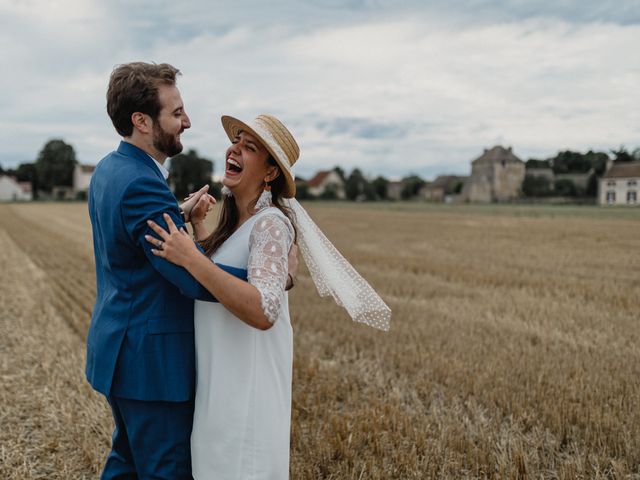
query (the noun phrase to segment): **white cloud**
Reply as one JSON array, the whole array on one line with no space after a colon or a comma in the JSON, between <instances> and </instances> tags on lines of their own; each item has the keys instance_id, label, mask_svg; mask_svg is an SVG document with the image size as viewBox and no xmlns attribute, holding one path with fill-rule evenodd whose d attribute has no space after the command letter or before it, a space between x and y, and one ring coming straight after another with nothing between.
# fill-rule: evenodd
<instances>
[{"instance_id":1,"label":"white cloud","mask_svg":"<svg viewBox=\"0 0 640 480\"><path fill-rule=\"evenodd\" d=\"M6 147L0 157L3 166L35 157L46 138L62 136L75 146L82 162L94 163L118 141L104 110L106 84L113 64L136 60L167 61L184 71L179 84L194 127L183 136L187 148L196 148L207 157L221 158L227 142L218 120L223 113L247 118L266 111L280 116L296 135L303 151L297 174L308 176L316 169L341 164L347 171L356 166L372 174L402 175L413 171L429 176L442 172L467 173L470 160L493 143L511 144L521 157L553 155L559 149L611 148L638 145L640 117L635 106L639 104L640 56L628 54L640 40L640 25L587 20L572 22L566 1L560 15L539 17L510 8L507 21L492 22L488 2L467 2L467 8L478 8L478 23L442 4L440 10L422 8L420 2L394 13L387 2L354 2L346 8L274 2L274 12L253 1L248 8L223 9L219 3L195 2L163 9L144 3L133 12L113 7L116 3L65 1L55 3L41 2L0 4L0 40L12 46L0 52L0 60L12 73L1 77L3 119L0 123L0 140ZM54 22L43 19L41 5Z\"/></svg>"}]
</instances>

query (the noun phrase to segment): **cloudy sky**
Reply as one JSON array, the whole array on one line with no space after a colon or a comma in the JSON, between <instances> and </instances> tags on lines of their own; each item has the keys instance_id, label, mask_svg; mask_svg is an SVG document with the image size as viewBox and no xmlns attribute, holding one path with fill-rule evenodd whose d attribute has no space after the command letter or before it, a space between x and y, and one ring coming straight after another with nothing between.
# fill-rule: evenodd
<instances>
[{"instance_id":1,"label":"cloudy sky","mask_svg":"<svg viewBox=\"0 0 640 480\"><path fill-rule=\"evenodd\" d=\"M94 164L117 145L118 138L105 112L105 93L109 75L114 65L136 60L169 62L182 70L179 86L193 125L183 136L184 145L215 161L218 174L227 141L218 119L223 113L249 119L262 112L280 117L298 139L302 152L295 173L306 178L317 170L339 165L348 171L357 166L367 174L399 177L413 172L429 179L440 173L469 173L469 162L486 148L498 144L512 146L521 159L550 157L561 149L587 150L640 147L640 0L464 0L453 2L446 0L238 0L230 2L200 0L175 2L105 0L0 0L0 74L1 141L0 164L6 168L34 159L48 138L62 138L74 146L81 163Z\"/></svg>"}]
</instances>

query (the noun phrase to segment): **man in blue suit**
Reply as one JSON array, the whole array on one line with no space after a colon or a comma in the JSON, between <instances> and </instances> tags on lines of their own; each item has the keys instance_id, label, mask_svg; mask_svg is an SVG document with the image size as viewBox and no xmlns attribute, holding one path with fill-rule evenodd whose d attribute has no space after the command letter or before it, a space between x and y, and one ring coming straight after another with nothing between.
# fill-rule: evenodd
<instances>
[{"instance_id":1,"label":"man in blue suit","mask_svg":"<svg viewBox=\"0 0 640 480\"><path fill-rule=\"evenodd\" d=\"M166 182L168 173L163 164L165 159L181 152L180 134L191 125L175 82L179 71L170 65L137 62L119 66L112 72L107 93L107 110L114 126L123 139L118 148L100 161L93 173L89 193L89 211L92 225L97 279L97 296L87 340L86 375L92 386L106 396L111 407L115 423L111 449L101 479L191 479L190 448L189 444L192 425L195 371L193 299L215 300L187 271L153 255L144 236L152 233L146 222L150 219L163 225L162 214L168 212L177 226L184 226L185 220ZM189 208L206 192L202 189L187 203Z\"/></svg>"}]
</instances>

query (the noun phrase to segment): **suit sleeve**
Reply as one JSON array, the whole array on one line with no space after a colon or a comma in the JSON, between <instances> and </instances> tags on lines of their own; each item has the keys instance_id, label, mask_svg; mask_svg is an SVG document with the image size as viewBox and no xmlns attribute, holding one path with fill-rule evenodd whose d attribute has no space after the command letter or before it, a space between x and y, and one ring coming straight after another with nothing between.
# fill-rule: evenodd
<instances>
[{"instance_id":1,"label":"suit sleeve","mask_svg":"<svg viewBox=\"0 0 640 480\"><path fill-rule=\"evenodd\" d=\"M134 244L142 248L148 260L157 272L179 289L182 294L189 298L207 301L216 301L209 291L202 287L188 271L161 258L154 255L151 251L152 246L143 237L148 234L156 236L147 224L147 220L152 220L167 230L167 225L163 218L163 213L169 214L178 228L185 226L177 204L167 185L158 178L146 177L138 177L126 187L121 204L121 213L127 233Z\"/></svg>"}]
</instances>

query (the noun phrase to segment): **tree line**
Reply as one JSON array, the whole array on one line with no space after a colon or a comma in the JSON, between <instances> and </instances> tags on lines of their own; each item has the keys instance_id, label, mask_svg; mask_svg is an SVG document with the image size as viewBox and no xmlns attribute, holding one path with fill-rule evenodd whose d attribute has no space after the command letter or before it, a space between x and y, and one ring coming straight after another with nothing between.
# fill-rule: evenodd
<instances>
[{"instance_id":1,"label":"tree line","mask_svg":"<svg viewBox=\"0 0 640 480\"><path fill-rule=\"evenodd\" d=\"M31 183L34 198L50 196L55 187L73 187L74 168L79 164L74 147L61 139L52 139L47 142L40 151L35 161L20 164L17 168L5 170L0 166L0 173L14 176L18 181ZM169 181L175 196L180 199L206 184L210 185L210 192L219 199L222 184L212 181L214 161L200 156L196 150L191 149L170 159L168 169L170 174ZM372 201L377 200L386 200L388 196L388 180L380 175L371 181L357 167L348 175L340 167L336 167L336 171L344 182L344 192L347 199ZM426 182L416 175L411 175L403 179L402 199L416 196L419 190ZM306 185L300 185L297 194L298 199L312 199ZM339 198L335 189L328 188L320 198L325 199Z\"/></svg>"},{"instance_id":2,"label":"tree line","mask_svg":"<svg viewBox=\"0 0 640 480\"><path fill-rule=\"evenodd\" d=\"M0 173L15 177L18 182L30 182L34 199L50 196L55 187L73 187L74 170L79 163L73 146L60 139L52 139L45 144L39 153L35 161L20 164L17 168L5 170L0 166ZM210 160L199 156L196 150L190 150L184 154L180 154L171 158L169 166L170 180L177 198L182 198L192 191L201 187L205 184L209 184L211 192L219 192L220 188L211 179L214 163Z\"/></svg>"},{"instance_id":3,"label":"tree line","mask_svg":"<svg viewBox=\"0 0 640 480\"><path fill-rule=\"evenodd\" d=\"M567 197L596 197L598 190L598 179L605 173L608 161L619 162L625 162L640 161L640 147L630 152L622 146L616 150L611 150L611 158L609 153L589 150L585 153L570 151L561 151L553 157L544 160L530 159L525 163L527 173L523 182L522 188L524 196L533 197L560 196ZM548 176L536 175L535 172L543 169L552 172L554 176L566 174L591 174L585 189L567 178L553 179Z\"/></svg>"},{"instance_id":4,"label":"tree line","mask_svg":"<svg viewBox=\"0 0 640 480\"><path fill-rule=\"evenodd\" d=\"M621 147L608 153L589 150L585 153L570 151L562 151L548 159L530 159L525 162L527 174L522 185L523 195L531 197L558 196L597 196L597 179L603 175L610 159L616 162L640 161L640 148L630 151ZM35 161L20 164L17 168L5 170L0 166L0 173L14 176L18 181L31 183L34 200L40 195L47 198L55 187L73 187L74 169L78 163L74 147L61 139L52 139L47 142L40 151ZM214 165L212 160L200 156L196 150L190 149L185 153L174 156L169 160L170 183L176 197L180 199L207 183L213 195L219 198L221 183L211 181ZM343 181L345 198L352 201L377 201L389 199L389 180L381 175L370 179L357 167L348 174L340 167L335 167L335 171ZM400 198L406 200L418 197L422 188L428 183L418 175L411 174L401 179ZM587 188L581 189L568 179L553 180L547 176L530 174L539 169L546 169L556 175L592 172ZM313 199L307 183L299 183L296 196L302 200ZM330 200L339 198L336 187L331 185L317 198ZM460 193L463 183L458 182L449 193Z\"/></svg>"}]
</instances>

